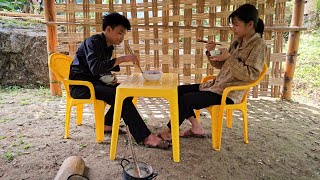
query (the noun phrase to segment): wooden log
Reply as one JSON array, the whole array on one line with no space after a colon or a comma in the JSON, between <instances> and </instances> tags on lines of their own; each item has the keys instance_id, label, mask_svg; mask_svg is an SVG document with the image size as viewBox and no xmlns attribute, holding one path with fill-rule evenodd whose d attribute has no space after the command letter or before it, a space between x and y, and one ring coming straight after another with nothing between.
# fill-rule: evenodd
<instances>
[{"instance_id":1,"label":"wooden log","mask_svg":"<svg viewBox=\"0 0 320 180\"><path fill-rule=\"evenodd\" d=\"M57 42L56 33L57 35L57 29L56 24L49 24L48 23L46 24L47 40L47 51L49 56L52 53L56 52ZM62 96L61 84L54 74L49 70L49 78L51 94L55 96ZM44 1L45 17L46 22L54 22L56 21L56 16L54 8L54 0L46 0L48 1Z\"/></svg>"},{"instance_id":2,"label":"wooden log","mask_svg":"<svg viewBox=\"0 0 320 180\"><path fill-rule=\"evenodd\" d=\"M75 156L71 156L66 159L65 159L60 168L54 180L67 180L69 176L74 174L83 175L85 166L85 163L81 157Z\"/></svg>"},{"instance_id":3,"label":"wooden log","mask_svg":"<svg viewBox=\"0 0 320 180\"><path fill-rule=\"evenodd\" d=\"M289 100L291 100L292 94L292 82L294 74L296 63L298 51L300 36L300 31L291 31L289 34L289 41L286 60L286 64L284 78L284 83L282 93L282 99ZM303 22L305 0L295 0L293 10L291 24L291 26L301 26Z\"/></svg>"}]
</instances>

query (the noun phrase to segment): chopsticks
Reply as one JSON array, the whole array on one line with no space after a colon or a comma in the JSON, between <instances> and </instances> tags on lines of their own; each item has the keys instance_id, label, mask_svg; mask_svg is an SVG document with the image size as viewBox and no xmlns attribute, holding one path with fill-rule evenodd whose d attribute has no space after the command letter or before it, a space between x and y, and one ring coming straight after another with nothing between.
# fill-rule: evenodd
<instances>
[{"instance_id":1,"label":"chopsticks","mask_svg":"<svg viewBox=\"0 0 320 180\"><path fill-rule=\"evenodd\" d=\"M126 42L127 46L127 48L130 54L134 54L131 48L130 47L128 42ZM140 70L142 74L143 72L143 71L138 63L137 65Z\"/></svg>"},{"instance_id":2,"label":"chopsticks","mask_svg":"<svg viewBox=\"0 0 320 180\"><path fill-rule=\"evenodd\" d=\"M202 40L198 40L195 42L199 42L208 43L208 41ZM220 43L214 43L217 45L223 45Z\"/></svg>"}]
</instances>

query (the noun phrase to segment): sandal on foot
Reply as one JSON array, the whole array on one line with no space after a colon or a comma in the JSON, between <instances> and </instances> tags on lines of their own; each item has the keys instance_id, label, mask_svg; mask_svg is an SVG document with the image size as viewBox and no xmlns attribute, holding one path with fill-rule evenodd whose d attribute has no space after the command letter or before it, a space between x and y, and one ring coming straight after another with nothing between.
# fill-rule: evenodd
<instances>
[{"instance_id":1,"label":"sandal on foot","mask_svg":"<svg viewBox=\"0 0 320 180\"><path fill-rule=\"evenodd\" d=\"M190 129L186 131L183 133L184 134L179 137L183 138L205 138L206 135L204 134L196 134Z\"/></svg>"},{"instance_id":2,"label":"sandal on foot","mask_svg":"<svg viewBox=\"0 0 320 180\"><path fill-rule=\"evenodd\" d=\"M126 127L124 125L120 125L119 128L119 134L126 134L127 132L126 131ZM104 133L107 134L111 134L112 132L112 130L105 130Z\"/></svg>"},{"instance_id":3,"label":"sandal on foot","mask_svg":"<svg viewBox=\"0 0 320 180\"><path fill-rule=\"evenodd\" d=\"M170 143L164 140L161 140L160 143L155 146L145 144L146 147L150 148L154 148L164 150L168 150L170 146L169 144Z\"/></svg>"},{"instance_id":4,"label":"sandal on foot","mask_svg":"<svg viewBox=\"0 0 320 180\"><path fill-rule=\"evenodd\" d=\"M160 139L169 143L169 146L172 146L172 140L170 139L171 140L166 140L161 136L163 135L159 134L156 136L160 138Z\"/></svg>"}]
</instances>

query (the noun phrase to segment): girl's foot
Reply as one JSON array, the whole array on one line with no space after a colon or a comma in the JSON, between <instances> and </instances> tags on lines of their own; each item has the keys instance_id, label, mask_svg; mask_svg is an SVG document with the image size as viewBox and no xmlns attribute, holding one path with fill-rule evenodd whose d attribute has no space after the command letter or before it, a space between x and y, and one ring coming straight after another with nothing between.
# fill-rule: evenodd
<instances>
[{"instance_id":1,"label":"girl's foot","mask_svg":"<svg viewBox=\"0 0 320 180\"><path fill-rule=\"evenodd\" d=\"M183 131L180 133L180 137L185 138L193 137L196 138L204 138L206 134L205 133L203 129L201 128L197 129L191 128L185 131Z\"/></svg>"}]
</instances>

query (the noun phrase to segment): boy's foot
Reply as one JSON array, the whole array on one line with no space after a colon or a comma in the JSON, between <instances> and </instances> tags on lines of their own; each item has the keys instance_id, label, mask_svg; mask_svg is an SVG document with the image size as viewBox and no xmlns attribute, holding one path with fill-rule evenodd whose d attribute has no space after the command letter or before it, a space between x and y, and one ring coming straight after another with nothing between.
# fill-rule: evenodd
<instances>
[{"instance_id":1,"label":"boy's foot","mask_svg":"<svg viewBox=\"0 0 320 180\"><path fill-rule=\"evenodd\" d=\"M164 139L161 134L161 133L156 136L158 137L164 141L165 141L169 143L169 146L172 146L172 139L171 138L169 139Z\"/></svg>"},{"instance_id":2,"label":"boy's foot","mask_svg":"<svg viewBox=\"0 0 320 180\"><path fill-rule=\"evenodd\" d=\"M150 134L144 141L143 143L146 147L151 148L155 148L165 150L169 149L170 145L169 142L165 141L153 134Z\"/></svg>"},{"instance_id":3,"label":"boy's foot","mask_svg":"<svg viewBox=\"0 0 320 180\"><path fill-rule=\"evenodd\" d=\"M157 136L162 139L168 141L172 141L172 139L171 130L168 128L164 130L159 134Z\"/></svg>"}]
</instances>

